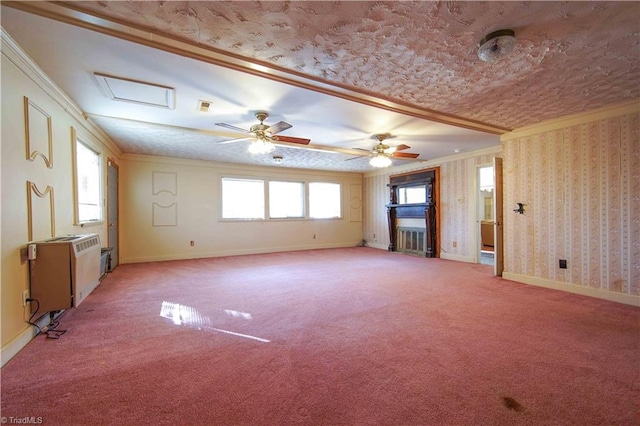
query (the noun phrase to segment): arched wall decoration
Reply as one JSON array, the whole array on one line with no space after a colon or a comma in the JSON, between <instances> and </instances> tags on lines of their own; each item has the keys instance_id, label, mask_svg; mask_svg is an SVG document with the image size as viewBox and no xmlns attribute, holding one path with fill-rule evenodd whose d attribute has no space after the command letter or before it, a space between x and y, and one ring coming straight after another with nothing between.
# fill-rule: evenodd
<instances>
[{"instance_id":1,"label":"arched wall decoration","mask_svg":"<svg viewBox=\"0 0 640 426\"><path fill-rule=\"evenodd\" d=\"M169 226L177 226L177 203L175 202L167 206L164 206L156 202L152 202L152 224L154 227Z\"/></svg>"},{"instance_id":2,"label":"arched wall decoration","mask_svg":"<svg viewBox=\"0 0 640 426\"><path fill-rule=\"evenodd\" d=\"M349 204L350 222L362 222L362 184L350 184Z\"/></svg>"},{"instance_id":3,"label":"arched wall decoration","mask_svg":"<svg viewBox=\"0 0 640 426\"><path fill-rule=\"evenodd\" d=\"M177 196L177 173L173 172L162 172L152 171L152 195L157 195L163 192L166 192L172 195Z\"/></svg>"},{"instance_id":4,"label":"arched wall decoration","mask_svg":"<svg viewBox=\"0 0 640 426\"><path fill-rule=\"evenodd\" d=\"M34 233L34 211L41 211L41 209L34 210L34 206L33 193L37 197L43 199L48 196L49 200L49 218L50 236L55 237L55 215L54 192L53 188L49 185L42 191L38 188L36 184L30 181L27 181L27 212L28 234L28 240L32 242Z\"/></svg>"},{"instance_id":5,"label":"arched wall decoration","mask_svg":"<svg viewBox=\"0 0 640 426\"><path fill-rule=\"evenodd\" d=\"M177 226L177 203L175 200L177 196L177 173L173 172L168 172L152 171L152 194L156 200L152 202L152 226Z\"/></svg>"},{"instance_id":6,"label":"arched wall decoration","mask_svg":"<svg viewBox=\"0 0 640 426\"><path fill-rule=\"evenodd\" d=\"M26 159L33 162L37 157L41 157L48 168L53 168L53 154L52 127L51 116L25 96L24 99L25 127Z\"/></svg>"}]
</instances>

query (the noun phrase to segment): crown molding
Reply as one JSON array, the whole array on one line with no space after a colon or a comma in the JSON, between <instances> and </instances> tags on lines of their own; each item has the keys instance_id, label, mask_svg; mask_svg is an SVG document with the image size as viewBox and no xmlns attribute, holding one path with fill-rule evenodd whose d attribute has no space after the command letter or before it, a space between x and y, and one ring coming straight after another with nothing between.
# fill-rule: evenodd
<instances>
[{"instance_id":1,"label":"crown molding","mask_svg":"<svg viewBox=\"0 0 640 426\"><path fill-rule=\"evenodd\" d=\"M118 156L122 155L122 150L113 143L107 134L92 121L71 98L69 98L59 86L41 70L38 66L22 49L2 27L0 36L1 42L1 51L3 58L11 62L52 99L66 112L77 121L79 125L85 129Z\"/></svg>"},{"instance_id":2,"label":"crown molding","mask_svg":"<svg viewBox=\"0 0 640 426\"><path fill-rule=\"evenodd\" d=\"M35 1L3 1L3 5L129 41L204 62L216 65L305 89L413 117L497 135L510 131L511 129L448 114L388 98L384 98L374 93L337 83L332 83L320 78L277 66L271 63L245 57L214 48L152 32L147 29L91 12L84 11L71 2L66 3Z\"/></svg>"}]
</instances>

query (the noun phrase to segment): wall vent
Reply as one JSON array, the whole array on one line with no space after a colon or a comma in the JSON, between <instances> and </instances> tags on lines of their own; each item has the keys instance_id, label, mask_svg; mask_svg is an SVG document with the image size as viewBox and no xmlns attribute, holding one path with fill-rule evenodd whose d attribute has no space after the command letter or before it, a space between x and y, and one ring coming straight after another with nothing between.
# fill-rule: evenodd
<instances>
[{"instance_id":1,"label":"wall vent","mask_svg":"<svg viewBox=\"0 0 640 426\"><path fill-rule=\"evenodd\" d=\"M98 237L93 237L82 241L78 242L74 244L76 254L78 254L82 252L95 246L99 246L100 245L100 241Z\"/></svg>"}]
</instances>

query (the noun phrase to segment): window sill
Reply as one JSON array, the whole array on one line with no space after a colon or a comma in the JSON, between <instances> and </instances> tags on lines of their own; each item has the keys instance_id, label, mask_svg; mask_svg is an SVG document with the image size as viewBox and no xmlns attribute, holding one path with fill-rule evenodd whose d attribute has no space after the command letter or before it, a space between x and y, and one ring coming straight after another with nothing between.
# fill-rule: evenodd
<instances>
[{"instance_id":1,"label":"window sill","mask_svg":"<svg viewBox=\"0 0 640 426\"><path fill-rule=\"evenodd\" d=\"M82 228L86 228L103 225L104 223L103 219L98 221L95 221L83 222L75 224L75 226L78 226Z\"/></svg>"}]
</instances>

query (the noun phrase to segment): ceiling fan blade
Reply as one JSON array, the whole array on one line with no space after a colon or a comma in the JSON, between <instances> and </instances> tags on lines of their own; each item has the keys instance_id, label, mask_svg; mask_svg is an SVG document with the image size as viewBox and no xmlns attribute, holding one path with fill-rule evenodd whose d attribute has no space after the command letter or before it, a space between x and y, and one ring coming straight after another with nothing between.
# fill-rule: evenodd
<instances>
[{"instance_id":1,"label":"ceiling fan blade","mask_svg":"<svg viewBox=\"0 0 640 426\"><path fill-rule=\"evenodd\" d=\"M361 157L365 157L369 155L368 150L365 155L365 153L361 153L361 151L352 149L336 147L332 146L314 144L304 145L277 140L273 140L274 145L290 148L299 149L322 152L331 154L336 153L349 155Z\"/></svg>"},{"instance_id":2,"label":"ceiling fan blade","mask_svg":"<svg viewBox=\"0 0 640 426\"><path fill-rule=\"evenodd\" d=\"M409 158L414 159L418 157L420 155L415 153L409 153L395 152L390 156L398 158Z\"/></svg>"},{"instance_id":3,"label":"ceiling fan blade","mask_svg":"<svg viewBox=\"0 0 640 426\"><path fill-rule=\"evenodd\" d=\"M390 147L384 150L385 154L391 155L397 152L403 150L408 149L411 147L410 146L402 144L401 145L392 147Z\"/></svg>"},{"instance_id":4,"label":"ceiling fan blade","mask_svg":"<svg viewBox=\"0 0 640 426\"><path fill-rule=\"evenodd\" d=\"M218 126L224 127L230 129L235 130L239 132L245 133L249 133L249 131L232 125L224 123L214 123Z\"/></svg>"},{"instance_id":5,"label":"ceiling fan blade","mask_svg":"<svg viewBox=\"0 0 640 426\"><path fill-rule=\"evenodd\" d=\"M219 137L227 137L232 138L238 136L237 132L234 133L222 131L193 128L173 125L157 123L139 120L110 116L108 116L90 113L86 113L87 116L96 119L109 119L132 123L142 126L163 129L167 129L182 132L187 132ZM242 130L242 133L247 133L247 130Z\"/></svg>"},{"instance_id":6,"label":"ceiling fan blade","mask_svg":"<svg viewBox=\"0 0 640 426\"><path fill-rule=\"evenodd\" d=\"M251 137L240 137L242 138L238 138L227 140L219 141L216 143L221 145L224 144L228 144L242 141L254 139Z\"/></svg>"},{"instance_id":7,"label":"ceiling fan blade","mask_svg":"<svg viewBox=\"0 0 640 426\"><path fill-rule=\"evenodd\" d=\"M395 152L405 150L410 148L410 146L403 144L401 144L395 147Z\"/></svg>"},{"instance_id":8,"label":"ceiling fan blade","mask_svg":"<svg viewBox=\"0 0 640 426\"><path fill-rule=\"evenodd\" d=\"M284 130L286 130L294 126L291 125L291 124L281 121L277 123L276 123L268 128L266 131L274 135Z\"/></svg>"},{"instance_id":9,"label":"ceiling fan blade","mask_svg":"<svg viewBox=\"0 0 640 426\"><path fill-rule=\"evenodd\" d=\"M355 156L357 157L353 157L351 158L345 159L345 161L349 161L359 159L364 157L362 156Z\"/></svg>"},{"instance_id":10,"label":"ceiling fan blade","mask_svg":"<svg viewBox=\"0 0 640 426\"><path fill-rule=\"evenodd\" d=\"M366 149L360 148L351 148L354 150L362 151L368 155L372 152L371 151Z\"/></svg>"},{"instance_id":11,"label":"ceiling fan blade","mask_svg":"<svg viewBox=\"0 0 640 426\"><path fill-rule=\"evenodd\" d=\"M310 139L286 136L274 136L273 139L275 141L293 143L299 144L306 145L310 143Z\"/></svg>"}]
</instances>

